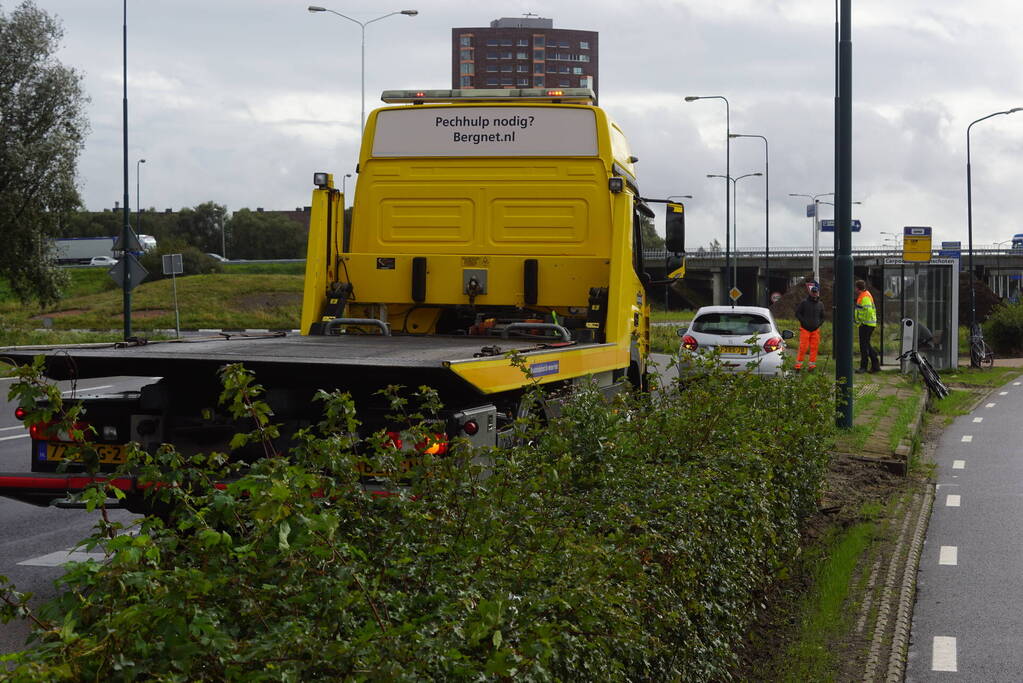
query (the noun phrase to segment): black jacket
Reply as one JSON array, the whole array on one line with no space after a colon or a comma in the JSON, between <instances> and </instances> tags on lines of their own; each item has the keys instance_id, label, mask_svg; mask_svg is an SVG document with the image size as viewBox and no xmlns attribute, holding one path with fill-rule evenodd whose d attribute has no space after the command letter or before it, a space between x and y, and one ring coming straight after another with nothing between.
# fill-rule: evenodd
<instances>
[{"instance_id":1,"label":"black jacket","mask_svg":"<svg viewBox=\"0 0 1023 683\"><path fill-rule=\"evenodd\" d=\"M812 332L818 329L824 321L824 307L819 298L808 297L797 306L795 313L797 319L803 329Z\"/></svg>"}]
</instances>

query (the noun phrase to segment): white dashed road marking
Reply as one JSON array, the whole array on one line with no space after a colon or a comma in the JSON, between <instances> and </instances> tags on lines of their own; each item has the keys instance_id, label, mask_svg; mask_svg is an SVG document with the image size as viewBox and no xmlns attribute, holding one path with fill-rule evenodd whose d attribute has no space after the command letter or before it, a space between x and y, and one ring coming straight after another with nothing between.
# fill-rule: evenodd
<instances>
[{"instance_id":1,"label":"white dashed road marking","mask_svg":"<svg viewBox=\"0 0 1023 683\"><path fill-rule=\"evenodd\" d=\"M961 500L961 496L957 494L949 494L946 498L946 506L951 507L960 507Z\"/></svg>"},{"instance_id":2,"label":"white dashed road marking","mask_svg":"<svg viewBox=\"0 0 1023 683\"><path fill-rule=\"evenodd\" d=\"M939 556L939 564L953 566L957 565L957 546L941 546Z\"/></svg>"},{"instance_id":3,"label":"white dashed road marking","mask_svg":"<svg viewBox=\"0 0 1023 683\"><path fill-rule=\"evenodd\" d=\"M964 435L961 440L964 443L968 443L972 442L973 436L971 435Z\"/></svg>"},{"instance_id":4,"label":"white dashed road marking","mask_svg":"<svg viewBox=\"0 0 1023 683\"><path fill-rule=\"evenodd\" d=\"M16 434L16 435L0 437L0 441L4 441L16 439L29 437L29 433L24 433L22 434Z\"/></svg>"},{"instance_id":5,"label":"white dashed road marking","mask_svg":"<svg viewBox=\"0 0 1023 683\"><path fill-rule=\"evenodd\" d=\"M998 395L1003 396L1005 396L1009 393L1006 391L1001 391L1003 392L999 392Z\"/></svg>"},{"instance_id":6,"label":"white dashed road marking","mask_svg":"<svg viewBox=\"0 0 1023 683\"><path fill-rule=\"evenodd\" d=\"M933 641L932 652L932 671L957 672L956 638L945 636L935 636Z\"/></svg>"},{"instance_id":7,"label":"white dashed road marking","mask_svg":"<svg viewBox=\"0 0 1023 683\"><path fill-rule=\"evenodd\" d=\"M107 556L103 553L63 550L38 557L19 562L18 565L29 566L54 567L62 565L72 561L81 562L92 560L99 562L104 561Z\"/></svg>"},{"instance_id":8,"label":"white dashed road marking","mask_svg":"<svg viewBox=\"0 0 1023 683\"><path fill-rule=\"evenodd\" d=\"M960 469L965 469L965 460L954 460L952 465L952 469L956 470L957 469L962 470Z\"/></svg>"},{"instance_id":9,"label":"white dashed road marking","mask_svg":"<svg viewBox=\"0 0 1023 683\"><path fill-rule=\"evenodd\" d=\"M990 408L995 407L996 403L990 402L992 403L987 403L985 406L985 408Z\"/></svg>"},{"instance_id":10,"label":"white dashed road marking","mask_svg":"<svg viewBox=\"0 0 1023 683\"><path fill-rule=\"evenodd\" d=\"M973 423L980 423L982 422L984 418L982 417L976 417L974 418L973 419Z\"/></svg>"},{"instance_id":11,"label":"white dashed road marking","mask_svg":"<svg viewBox=\"0 0 1023 683\"><path fill-rule=\"evenodd\" d=\"M1013 382L1013 386L1020 386L1021 384L1021 382Z\"/></svg>"}]
</instances>

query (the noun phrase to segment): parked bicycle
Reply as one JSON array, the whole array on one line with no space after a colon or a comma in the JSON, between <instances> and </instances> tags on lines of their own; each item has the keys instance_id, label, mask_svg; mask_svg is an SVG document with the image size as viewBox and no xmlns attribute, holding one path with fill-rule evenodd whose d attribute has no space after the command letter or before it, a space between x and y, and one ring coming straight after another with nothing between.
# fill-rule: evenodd
<instances>
[{"instance_id":1,"label":"parked bicycle","mask_svg":"<svg viewBox=\"0 0 1023 683\"><path fill-rule=\"evenodd\" d=\"M994 358L994 353L990 346L986 344L983 338L983 332L980 324L975 323L971 328L971 333L969 337L971 362L972 367L989 368L993 366Z\"/></svg>"},{"instance_id":2,"label":"parked bicycle","mask_svg":"<svg viewBox=\"0 0 1023 683\"><path fill-rule=\"evenodd\" d=\"M943 398L949 395L949 389L941 380L937 372L925 357L921 356L917 350L910 349L896 358L899 360L907 359L916 365L929 391L938 398Z\"/></svg>"}]
</instances>

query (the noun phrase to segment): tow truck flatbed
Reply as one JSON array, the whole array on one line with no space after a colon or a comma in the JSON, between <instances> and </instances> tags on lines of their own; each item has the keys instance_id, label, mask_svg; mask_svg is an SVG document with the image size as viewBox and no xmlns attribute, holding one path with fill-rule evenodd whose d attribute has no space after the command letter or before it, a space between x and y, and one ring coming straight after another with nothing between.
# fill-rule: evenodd
<instances>
[{"instance_id":1,"label":"tow truck flatbed","mask_svg":"<svg viewBox=\"0 0 1023 683\"><path fill-rule=\"evenodd\" d=\"M257 381L275 383L282 381L299 384L315 383L327 374L343 373L347 382L372 375L377 383L383 378L393 378L393 383L408 384L413 371L416 384L450 381L454 376L449 369L451 364L482 358L498 358L508 351L524 353L564 352L567 345L545 343L543 339L453 336L391 336L369 335L307 336L280 333L261 335L232 335L142 343L123 343L18 347L0 347L0 358L19 364L28 364L38 355L45 356L45 375L56 380L77 379L121 375L163 377L179 377L182 372L194 377L213 377L222 365L240 362L256 374ZM571 343L568 347L574 350L608 345Z\"/></svg>"}]
</instances>

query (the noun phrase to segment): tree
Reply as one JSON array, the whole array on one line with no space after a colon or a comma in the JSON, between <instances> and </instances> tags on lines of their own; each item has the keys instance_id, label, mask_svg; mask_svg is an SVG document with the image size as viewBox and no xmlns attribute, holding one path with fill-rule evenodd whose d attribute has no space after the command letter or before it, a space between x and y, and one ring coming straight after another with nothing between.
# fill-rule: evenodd
<instances>
[{"instance_id":1,"label":"tree","mask_svg":"<svg viewBox=\"0 0 1023 683\"><path fill-rule=\"evenodd\" d=\"M665 248L665 240L656 231L653 220L645 216L640 216L640 226L643 244L644 249L657 250Z\"/></svg>"},{"instance_id":2,"label":"tree","mask_svg":"<svg viewBox=\"0 0 1023 683\"><path fill-rule=\"evenodd\" d=\"M228 252L232 258L245 259L268 259L305 258L308 228L278 213L255 212L248 209L240 209L233 214L228 224L229 245Z\"/></svg>"},{"instance_id":3,"label":"tree","mask_svg":"<svg viewBox=\"0 0 1023 683\"><path fill-rule=\"evenodd\" d=\"M209 201L195 207L194 209L184 208L177 215L177 228L175 236L185 240L190 246L194 246L201 252L210 252L219 253L221 249L221 232L226 218L227 210L225 206Z\"/></svg>"},{"instance_id":4,"label":"tree","mask_svg":"<svg viewBox=\"0 0 1023 683\"><path fill-rule=\"evenodd\" d=\"M4 241L0 254L0 276L7 280L13 292L23 301L35 298L46 304L59 299L64 274L55 267L54 237L59 235L61 226L82 203L76 185L77 163L88 129L83 106L89 101L82 90L81 77L74 69L62 65L55 57L63 32L58 20L37 8L31 0L24 0L9 16L0 11L0 238Z\"/></svg>"}]
</instances>

